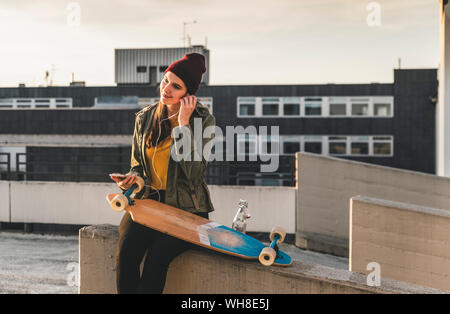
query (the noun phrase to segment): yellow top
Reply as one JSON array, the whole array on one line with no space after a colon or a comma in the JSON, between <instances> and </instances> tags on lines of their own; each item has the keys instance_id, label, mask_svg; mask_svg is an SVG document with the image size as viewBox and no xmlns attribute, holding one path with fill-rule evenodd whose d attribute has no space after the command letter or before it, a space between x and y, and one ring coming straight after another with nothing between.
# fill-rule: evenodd
<instances>
[{"instance_id":1,"label":"yellow top","mask_svg":"<svg viewBox=\"0 0 450 314\"><path fill-rule=\"evenodd\" d=\"M166 190L167 174L168 167L170 155L170 148L172 141L172 137L168 136L167 138L157 144L156 151L154 146L145 148L145 154L147 159L150 166L150 169L152 181L150 184L153 189L162 190ZM178 126L178 117L176 116L173 118L169 119L171 124L172 128Z\"/></svg>"}]
</instances>

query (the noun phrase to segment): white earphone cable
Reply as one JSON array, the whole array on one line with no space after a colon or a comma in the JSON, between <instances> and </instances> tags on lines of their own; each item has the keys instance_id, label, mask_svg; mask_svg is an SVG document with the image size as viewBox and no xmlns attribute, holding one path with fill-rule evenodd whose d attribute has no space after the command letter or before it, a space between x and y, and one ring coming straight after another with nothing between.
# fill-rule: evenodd
<instances>
[{"instance_id":1,"label":"white earphone cable","mask_svg":"<svg viewBox=\"0 0 450 314\"><path fill-rule=\"evenodd\" d=\"M159 182L159 184L162 184L162 181L158 174L157 175L156 169L154 164L154 160L156 153L157 148L159 139L161 135L161 123L164 121L169 119L178 114L180 110L179 109L176 113L164 119L159 122L159 133L156 142L152 158L152 167L154 172L158 178ZM158 201L162 200L161 199L160 195L159 190L155 190L158 194ZM151 195L155 193L153 193L148 194ZM150 186L149 186L150 188L152 187Z\"/></svg>"}]
</instances>

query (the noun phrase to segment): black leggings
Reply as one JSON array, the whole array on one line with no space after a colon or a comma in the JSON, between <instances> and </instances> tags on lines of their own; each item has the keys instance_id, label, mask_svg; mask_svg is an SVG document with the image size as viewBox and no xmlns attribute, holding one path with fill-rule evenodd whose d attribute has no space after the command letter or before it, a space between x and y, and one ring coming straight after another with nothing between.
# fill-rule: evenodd
<instances>
[{"instance_id":1,"label":"black leggings","mask_svg":"<svg viewBox=\"0 0 450 314\"><path fill-rule=\"evenodd\" d=\"M116 277L117 291L119 294L128 293L152 293L159 294L163 291L165 284L168 267L173 259L186 250L195 247L189 243L146 227L133 221L130 214L126 212L121 221L119 228L119 241L116 256ZM147 250L148 250L141 277L140 273L140 265ZM208 219L208 213L198 213L198 215ZM162 201L165 200L165 191L160 191ZM158 196L150 198L158 200Z\"/></svg>"}]
</instances>

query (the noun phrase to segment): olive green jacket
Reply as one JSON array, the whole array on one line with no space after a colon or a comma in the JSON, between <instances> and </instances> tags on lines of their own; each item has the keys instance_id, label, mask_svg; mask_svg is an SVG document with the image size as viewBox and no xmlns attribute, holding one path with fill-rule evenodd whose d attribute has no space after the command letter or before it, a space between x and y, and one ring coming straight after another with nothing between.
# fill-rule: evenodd
<instances>
[{"instance_id":1,"label":"olive green jacket","mask_svg":"<svg viewBox=\"0 0 450 314\"><path fill-rule=\"evenodd\" d=\"M194 144L194 118L201 118L202 126L201 135L208 126L215 127L215 117L209 111L207 107L198 102L190 118L189 125L178 127L180 131L188 131L181 128L188 128L191 136L191 156L190 160L179 158L176 160L170 156L168 168L166 188L166 197L165 202L169 205L194 213L199 212L210 212L214 210L209 191L204 178L204 173L207 165L207 161L203 153L200 159L197 155L197 160L201 159L201 161L195 161L194 153L198 154L193 150ZM148 137L157 103L148 106L136 113L136 117L133 138L131 157L131 168L128 174L136 174L144 179L146 187L135 196L138 198L148 198L150 191L151 174L148 161L145 155L145 144ZM214 131L210 137L201 138L202 153L205 147L211 149L212 145L208 143L214 140ZM180 137L172 140L171 147L171 151L181 143ZM199 149L200 144L198 140L197 144Z\"/></svg>"}]
</instances>

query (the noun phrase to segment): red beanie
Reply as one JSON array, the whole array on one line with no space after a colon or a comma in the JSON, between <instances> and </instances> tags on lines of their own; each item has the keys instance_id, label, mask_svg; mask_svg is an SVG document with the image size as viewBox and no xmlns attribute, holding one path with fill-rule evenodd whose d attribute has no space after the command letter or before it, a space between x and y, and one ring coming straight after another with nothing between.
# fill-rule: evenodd
<instances>
[{"instance_id":1,"label":"red beanie","mask_svg":"<svg viewBox=\"0 0 450 314\"><path fill-rule=\"evenodd\" d=\"M185 84L187 88L187 92L191 95L195 94L198 89L203 75L206 71L205 62L205 58L202 54L194 53L187 54L181 59L172 63L165 71L165 73L169 71L177 75Z\"/></svg>"}]
</instances>

